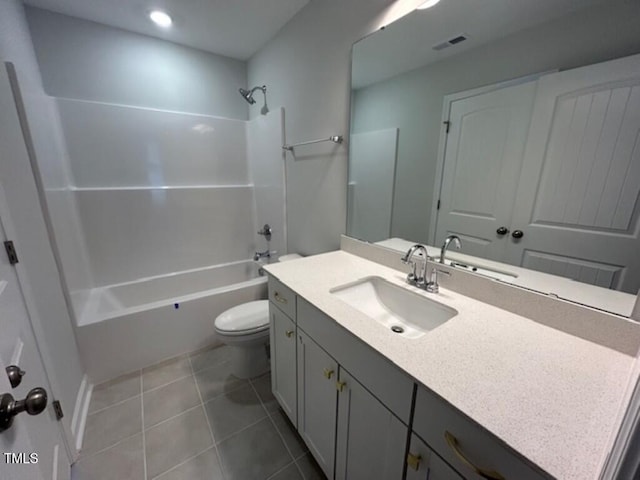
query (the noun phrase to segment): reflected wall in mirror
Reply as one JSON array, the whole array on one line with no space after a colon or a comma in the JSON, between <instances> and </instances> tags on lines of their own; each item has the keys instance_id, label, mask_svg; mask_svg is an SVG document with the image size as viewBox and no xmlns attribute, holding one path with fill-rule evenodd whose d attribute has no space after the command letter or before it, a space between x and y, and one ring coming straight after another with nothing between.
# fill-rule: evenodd
<instances>
[{"instance_id":1,"label":"reflected wall in mirror","mask_svg":"<svg viewBox=\"0 0 640 480\"><path fill-rule=\"evenodd\" d=\"M513 274L515 283L629 316L640 285L640 46L640 3L626 0L549 0L531 1L491 0L480 7L465 0L444 0L432 8L414 12L353 45L352 102L347 235L401 249L406 244L393 238L439 246L449 233L461 236L463 256L451 255L463 266L468 264Z\"/></svg>"}]
</instances>

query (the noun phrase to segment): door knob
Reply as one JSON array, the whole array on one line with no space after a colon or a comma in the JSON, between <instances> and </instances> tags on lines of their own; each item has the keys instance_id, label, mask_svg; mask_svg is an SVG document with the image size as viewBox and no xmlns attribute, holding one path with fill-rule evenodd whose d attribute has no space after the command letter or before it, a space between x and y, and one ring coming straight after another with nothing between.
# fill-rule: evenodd
<instances>
[{"instance_id":1,"label":"door knob","mask_svg":"<svg viewBox=\"0 0 640 480\"><path fill-rule=\"evenodd\" d=\"M0 433L11 427L15 416L22 412L26 411L30 415L37 415L43 412L46 407L48 399L47 393L43 388L37 387L28 392L27 397L23 400L15 400L11 394L7 393L0 396Z\"/></svg>"},{"instance_id":2,"label":"door knob","mask_svg":"<svg viewBox=\"0 0 640 480\"><path fill-rule=\"evenodd\" d=\"M504 226L500 226L496 231L497 234L500 235L504 235L509 233L509 229Z\"/></svg>"},{"instance_id":3,"label":"door knob","mask_svg":"<svg viewBox=\"0 0 640 480\"><path fill-rule=\"evenodd\" d=\"M10 382L12 388L15 388L21 384L22 378L25 374L25 371L21 370L18 366L14 365L6 366L6 372Z\"/></svg>"},{"instance_id":4,"label":"door knob","mask_svg":"<svg viewBox=\"0 0 640 480\"><path fill-rule=\"evenodd\" d=\"M524 235L524 233L520 230L516 230L512 232L512 237L516 239L519 239L523 237Z\"/></svg>"}]
</instances>

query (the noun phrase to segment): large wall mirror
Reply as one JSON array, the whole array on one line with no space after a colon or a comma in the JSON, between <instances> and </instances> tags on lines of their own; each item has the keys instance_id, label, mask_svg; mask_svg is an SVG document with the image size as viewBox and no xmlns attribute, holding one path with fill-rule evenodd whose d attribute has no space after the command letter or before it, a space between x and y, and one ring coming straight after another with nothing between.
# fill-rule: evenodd
<instances>
[{"instance_id":1,"label":"large wall mirror","mask_svg":"<svg viewBox=\"0 0 640 480\"><path fill-rule=\"evenodd\" d=\"M418 10L356 43L353 48L347 235L402 251L415 242L426 244L435 257L448 234L459 235L463 248L447 257L447 263L501 280L624 315L630 316L640 283L640 2L627 0L490 0L478 3L465 0L442 0L430 9Z\"/></svg>"}]
</instances>

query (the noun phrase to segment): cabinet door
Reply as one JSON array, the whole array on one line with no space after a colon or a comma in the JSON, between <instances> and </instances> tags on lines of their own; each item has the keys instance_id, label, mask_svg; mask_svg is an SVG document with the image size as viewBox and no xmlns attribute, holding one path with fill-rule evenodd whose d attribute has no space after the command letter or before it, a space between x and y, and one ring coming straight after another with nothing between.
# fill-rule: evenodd
<instances>
[{"instance_id":1,"label":"cabinet door","mask_svg":"<svg viewBox=\"0 0 640 480\"><path fill-rule=\"evenodd\" d=\"M437 455L417 436L414 433L411 438L411 442L407 459L407 467L406 480L464 480L461 476Z\"/></svg>"},{"instance_id":2,"label":"cabinet door","mask_svg":"<svg viewBox=\"0 0 640 480\"><path fill-rule=\"evenodd\" d=\"M274 306L270 304L270 328L271 362L271 381L273 394L293 424L297 426L297 369L295 324L287 316Z\"/></svg>"},{"instance_id":3,"label":"cabinet door","mask_svg":"<svg viewBox=\"0 0 640 480\"><path fill-rule=\"evenodd\" d=\"M336 480L368 480L376 478L382 478L390 480L401 480L403 471L407 437L407 427L357 381L341 367L338 384L338 415L336 461Z\"/></svg>"},{"instance_id":4,"label":"cabinet door","mask_svg":"<svg viewBox=\"0 0 640 480\"><path fill-rule=\"evenodd\" d=\"M334 478L334 469L337 407L337 392L336 385L338 365L328 354L300 329L298 329L298 431L329 480Z\"/></svg>"}]
</instances>

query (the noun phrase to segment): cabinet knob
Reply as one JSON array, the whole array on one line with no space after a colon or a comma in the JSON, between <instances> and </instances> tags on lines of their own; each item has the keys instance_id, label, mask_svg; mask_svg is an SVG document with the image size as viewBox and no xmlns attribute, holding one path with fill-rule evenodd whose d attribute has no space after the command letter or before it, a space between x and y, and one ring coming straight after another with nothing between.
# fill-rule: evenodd
<instances>
[{"instance_id":1,"label":"cabinet knob","mask_svg":"<svg viewBox=\"0 0 640 480\"><path fill-rule=\"evenodd\" d=\"M422 459L420 455L415 455L410 452L409 452L407 456L407 463L408 467L412 468L413 470L418 471L420 467L420 463Z\"/></svg>"},{"instance_id":2,"label":"cabinet knob","mask_svg":"<svg viewBox=\"0 0 640 480\"><path fill-rule=\"evenodd\" d=\"M346 383L346 382L341 381L337 381L336 383L336 387L339 392L343 392L343 391L347 384Z\"/></svg>"},{"instance_id":3,"label":"cabinet knob","mask_svg":"<svg viewBox=\"0 0 640 480\"><path fill-rule=\"evenodd\" d=\"M459 459L479 476L487 480L505 480L505 478L499 473L495 471L481 468L472 463L461 451L456 437L448 431L445 431L444 436L448 445Z\"/></svg>"},{"instance_id":4,"label":"cabinet knob","mask_svg":"<svg viewBox=\"0 0 640 480\"><path fill-rule=\"evenodd\" d=\"M519 239L523 237L524 235L523 231L519 230L516 230L512 232L512 237L516 239Z\"/></svg>"},{"instance_id":5,"label":"cabinet knob","mask_svg":"<svg viewBox=\"0 0 640 480\"><path fill-rule=\"evenodd\" d=\"M500 226L496 231L497 234L503 236L501 235L505 235L509 233L509 229L507 227L503 226Z\"/></svg>"},{"instance_id":6,"label":"cabinet knob","mask_svg":"<svg viewBox=\"0 0 640 480\"><path fill-rule=\"evenodd\" d=\"M329 368L325 368L323 372L324 377L328 379L330 379L334 373L334 370Z\"/></svg>"},{"instance_id":7,"label":"cabinet knob","mask_svg":"<svg viewBox=\"0 0 640 480\"><path fill-rule=\"evenodd\" d=\"M274 297L276 301L283 304L287 304L288 302L289 301L278 292L277 291L274 293Z\"/></svg>"},{"instance_id":8,"label":"cabinet knob","mask_svg":"<svg viewBox=\"0 0 640 480\"><path fill-rule=\"evenodd\" d=\"M293 330L289 330L285 331L285 334L287 338L291 338L293 336L294 332Z\"/></svg>"}]
</instances>

